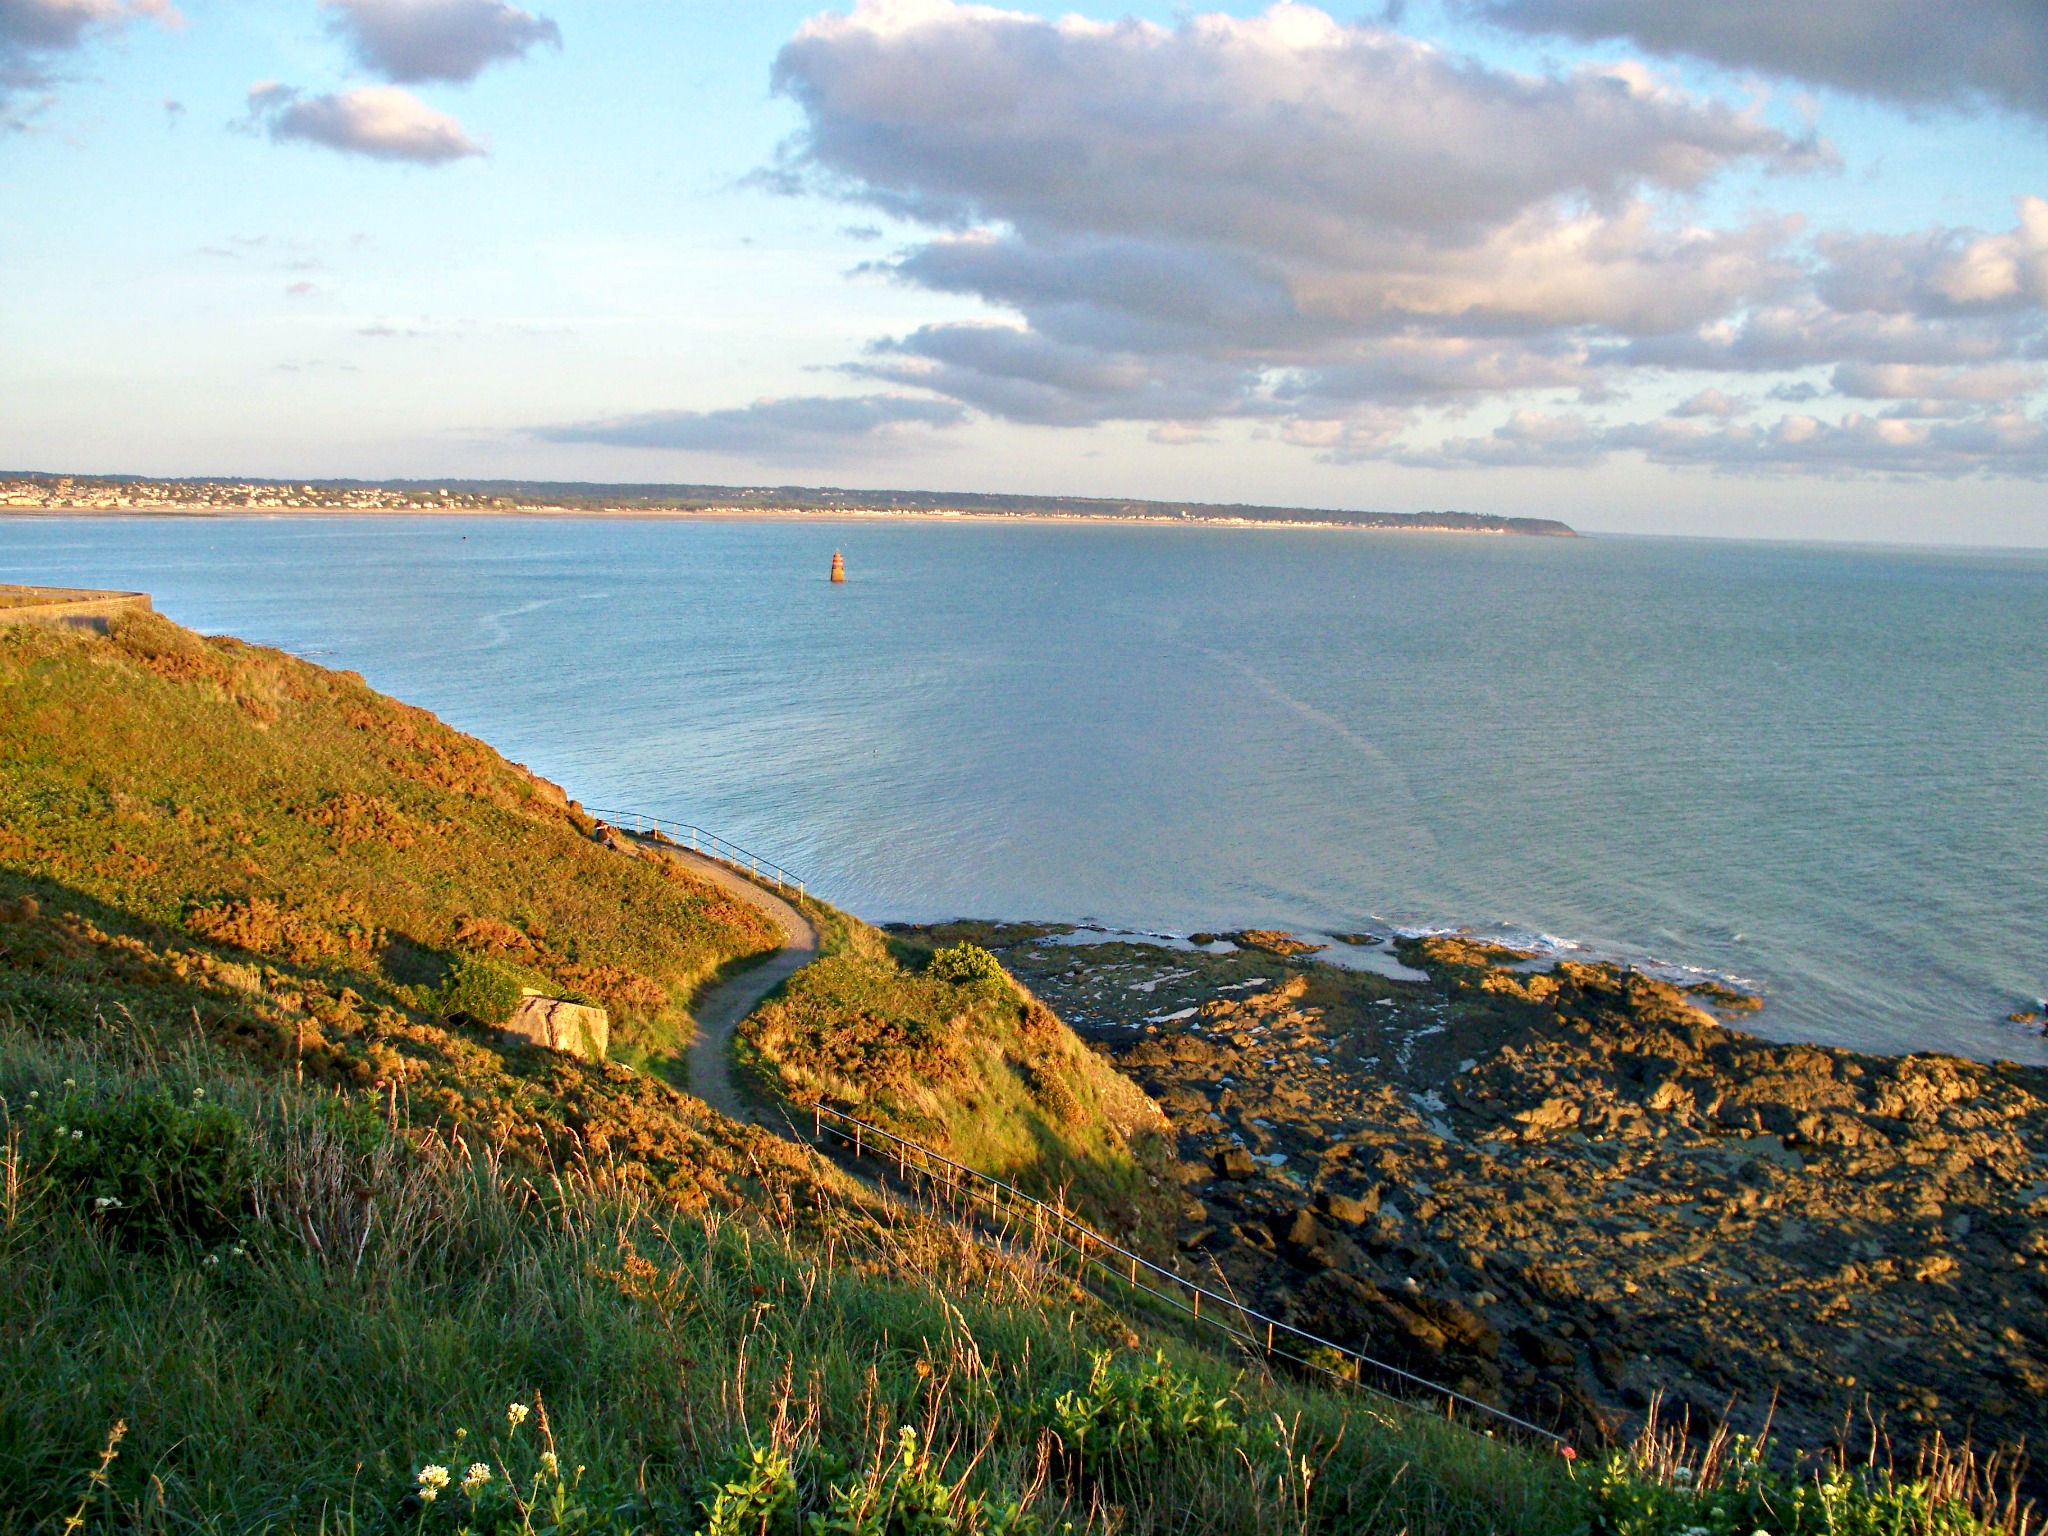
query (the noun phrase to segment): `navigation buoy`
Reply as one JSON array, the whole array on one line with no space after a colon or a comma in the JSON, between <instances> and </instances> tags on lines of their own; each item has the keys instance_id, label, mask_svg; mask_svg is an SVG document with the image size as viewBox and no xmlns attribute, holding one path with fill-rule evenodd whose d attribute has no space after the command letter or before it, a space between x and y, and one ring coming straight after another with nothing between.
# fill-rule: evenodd
<instances>
[{"instance_id":1,"label":"navigation buoy","mask_svg":"<svg viewBox=\"0 0 2048 1536\"><path fill-rule=\"evenodd\" d=\"M835 551L831 564L830 581L835 584L843 584L846 580L844 559L842 553Z\"/></svg>"}]
</instances>

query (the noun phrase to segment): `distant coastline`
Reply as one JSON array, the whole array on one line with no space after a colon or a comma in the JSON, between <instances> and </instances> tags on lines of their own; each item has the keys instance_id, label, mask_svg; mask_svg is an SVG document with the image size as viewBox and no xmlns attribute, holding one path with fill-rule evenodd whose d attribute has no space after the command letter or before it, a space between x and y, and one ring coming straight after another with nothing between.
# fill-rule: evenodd
<instances>
[{"instance_id":1,"label":"distant coastline","mask_svg":"<svg viewBox=\"0 0 2048 1536\"><path fill-rule=\"evenodd\" d=\"M0 515L166 516L213 517L260 515L339 516L434 515L558 518L916 520L1195 525L1254 528L1443 532L1574 538L1577 532L1562 521L1447 511L1400 513L1256 505L782 486L759 487L484 481L318 481L65 475L0 472Z\"/></svg>"}]
</instances>

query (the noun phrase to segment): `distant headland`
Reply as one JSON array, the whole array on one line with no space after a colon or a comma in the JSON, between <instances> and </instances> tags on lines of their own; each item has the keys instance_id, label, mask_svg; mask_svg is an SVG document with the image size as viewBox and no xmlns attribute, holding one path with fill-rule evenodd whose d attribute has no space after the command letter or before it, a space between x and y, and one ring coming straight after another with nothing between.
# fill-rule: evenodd
<instances>
[{"instance_id":1,"label":"distant headland","mask_svg":"<svg viewBox=\"0 0 2048 1536\"><path fill-rule=\"evenodd\" d=\"M586 517L709 517L927 518L1190 523L1240 527L1331 528L1576 537L1575 530L1558 520L1445 511L1403 513L1254 505L1050 496L854 489L828 487L447 480L281 480L68 475L0 472L0 514L175 515L359 515L418 514Z\"/></svg>"}]
</instances>

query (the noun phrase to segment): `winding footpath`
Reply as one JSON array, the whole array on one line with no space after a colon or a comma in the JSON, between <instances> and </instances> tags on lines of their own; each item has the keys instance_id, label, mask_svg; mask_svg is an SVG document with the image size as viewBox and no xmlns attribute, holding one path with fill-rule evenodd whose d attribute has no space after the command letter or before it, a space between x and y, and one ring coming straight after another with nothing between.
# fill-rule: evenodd
<instances>
[{"instance_id":1,"label":"winding footpath","mask_svg":"<svg viewBox=\"0 0 2048 1536\"><path fill-rule=\"evenodd\" d=\"M733 1120L760 1124L756 1111L740 1096L732 1069L732 1043L737 1026L772 990L819 955L819 933L809 919L793 904L716 861L691 851L643 842L642 847L657 849L698 875L760 911L783 930L786 943L764 963L756 965L701 995L692 1011L697 1030L688 1055L690 1092Z\"/></svg>"}]
</instances>

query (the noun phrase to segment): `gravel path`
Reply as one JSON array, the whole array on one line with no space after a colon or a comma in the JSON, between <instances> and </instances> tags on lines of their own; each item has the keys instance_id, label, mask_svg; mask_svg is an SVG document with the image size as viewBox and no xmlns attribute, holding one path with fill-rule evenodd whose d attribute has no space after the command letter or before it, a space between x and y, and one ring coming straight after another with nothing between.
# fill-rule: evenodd
<instances>
[{"instance_id":1,"label":"gravel path","mask_svg":"<svg viewBox=\"0 0 2048 1536\"><path fill-rule=\"evenodd\" d=\"M756 1123L757 1113L739 1094L732 1070L732 1044L736 1027L774 988L817 957L820 937L811 921L793 904L717 862L694 852L646 843L764 913L783 930L786 944L765 963L752 967L700 997L693 1011L697 1030L688 1055L690 1092L733 1119Z\"/></svg>"}]
</instances>

